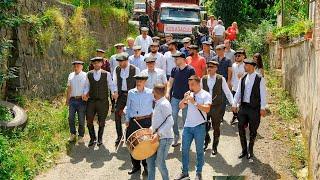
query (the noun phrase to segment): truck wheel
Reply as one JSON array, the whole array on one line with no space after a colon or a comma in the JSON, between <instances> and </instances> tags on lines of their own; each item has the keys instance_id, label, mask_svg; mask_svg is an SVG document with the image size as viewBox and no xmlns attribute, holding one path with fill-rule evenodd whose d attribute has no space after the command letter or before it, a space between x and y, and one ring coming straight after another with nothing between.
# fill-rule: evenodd
<instances>
[{"instance_id":1,"label":"truck wheel","mask_svg":"<svg viewBox=\"0 0 320 180\"><path fill-rule=\"evenodd\" d=\"M9 129L20 128L24 129L25 125L26 127L27 119L27 115L24 109L12 103L4 101L0 101L0 105L7 107L13 112L13 116L14 116L12 120L8 122L1 121L1 118L0 121L0 128L3 129Z\"/></svg>"}]
</instances>

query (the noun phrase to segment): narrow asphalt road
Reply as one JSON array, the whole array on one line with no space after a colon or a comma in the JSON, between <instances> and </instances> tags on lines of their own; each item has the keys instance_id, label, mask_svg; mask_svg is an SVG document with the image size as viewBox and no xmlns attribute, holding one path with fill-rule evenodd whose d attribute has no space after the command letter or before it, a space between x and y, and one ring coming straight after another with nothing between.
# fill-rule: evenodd
<instances>
[{"instance_id":1,"label":"narrow asphalt road","mask_svg":"<svg viewBox=\"0 0 320 180\"><path fill-rule=\"evenodd\" d=\"M279 179L291 179L289 174L284 173L280 174L281 168L275 163L282 158L277 156L276 150L277 144L271 139L268 126L267 120L262 120L255 148L255 152L256 158L254 162L250 162L246 159L241 160L237 157L241 150L238 134L236 126L231 126L229 122L233 113L227 112L225 116L226 121L221 124L222 134L218 149L219 153L215 158L211 154L211 144L205 155L205 164L203 170L203 179L211 179L215 176L224 175L243 175L249 177L249 179L264 179L268 180ZM42 180L62 180L75 179L79 180L90 179L115 179L119 180L134 179L134 180L145 179L140 173L130 176L127 173L131 167L130 157L127 149L125 145L116 152L114 147L115 133L115 128L114 121L110 118L113 118L113 114L107 118L109 119L106 123L104 138L104 145L100 147L89 148L85 145L72 144L68 145L70 150L58 160L56 166L40 175L35 179ZM171 180L181 171L181 145L176 148L170 148L167 163ZM196 160L195 153L195 147L193 143L190 153L190 176L192 180L195 175L195 164ZM156 179L162 179L157 169ZM85 137L86 144L89 139L87 134ZM212 130L210 134L212 137Z\"/></svg>"}]
</instances>

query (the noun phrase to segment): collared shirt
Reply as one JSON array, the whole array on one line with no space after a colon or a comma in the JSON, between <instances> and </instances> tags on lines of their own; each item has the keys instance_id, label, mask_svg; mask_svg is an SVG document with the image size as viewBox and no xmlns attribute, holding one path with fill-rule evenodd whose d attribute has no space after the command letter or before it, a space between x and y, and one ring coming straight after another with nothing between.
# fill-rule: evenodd
<instances>
[{"instance_id":1,"label":"collared shirt","mask_svg":"<svg viewBox=\"0 0 320 180\"><path fill-rule=\"evenodd\" d=\"M173 52L169 51L165 53L164 56L166 63L166 68L165 72L166 70L166 75L171 75L171 72L174 67L176 67L175 58L172 57L172 53ZM180 52L178 51L174 52L176 53Z\"/></svg>"},{"instance_id":2,"label":"collared shirt","mask_svg":"<svg viewBox=\"0 0 320 180\"><path fill-rule=\"evenodd\" d=\"M212 60L216 55L216 53L212 50L210 50L210 54L205 54L204 51L200 51L199 54L201 56L205 58L206 62L208 62Z\"/></svg>"},{"instance_id":3,"label":"collared shirt","mask_svg":"<svg viewBox=\"0 0 320 180\"><path fill-rule=\"evenodd\" d=\"M127 66L127 67L123 69L121 67L120 76L122 79L122 86L121 90L123 91L127 91L128 90L127 87L126 79L129 77L129 70L130 65ZM113 81L115 85L116 89L117 87L117 77L116 70L114 70L113 73ZM139 74L140 72L140 71L136 66L135 69L136 67L136 72L134 73Z\"/></svg>"},{"instance_id":4,"label":"collared shirt","mask_svg":"<svg viewBox=\"0 0 320 180\"><path fill-rule=\"evenodd\" d=\"M116 59L116 55L118 54L115 54L111 56L110 59L110 69L113 77L113 73L112 73L119 64L117 60Z\"/></svg>"},{"instance_id":5,"label":"collared shirt","mask_svg":"<svg viewBox=\"0 0 320 180\"><path fill-rule=\"evenodd\" d=\"M233 96L224 77L222 77L222 89L228 100L231 105L233 102ZM213 76L209 76L208 81L207 79L207 84L209 88L209 92L212 97L213 93L212 91L214 86L215 86L216 80L216 74ZM202 87L202 83L201 81L201 85Z\"/></svg>"},{"instance_id":6,"label":"collared shirt","mask_svg":"<svg viewBox=\"0 0 320 180\"><path fill-rule=\"evenodd\" d=\"M146 63L144 61L144 56L140 55L139 57L136 57L133 55L129 57L129 63L137 67L141 71L147 68Z\"/></svg>"},{"instance_id":7,"label":"collared shirt","mask_svg":"<svg viewBox=\"0 0 320 180\"><path fill-rule=\"evenodd\" d=\"M127 52L129 56L133 55L134 53L134 52L133 48L127 47L125 49L126 54Z\"/></svg>"},{"instance_id":8,"label":"collared shirt","mask_svg":"<svg viewBox=\"0 0 320 180\"><path fill-rule=\"evenodd\" d=\"M107 81L109 90L113 93L116 91L117 91L117 89L113 81L112 80L111 74L108 71L107 74ZM99 81L101 77L101 71L103 70L99 69L101 70L96 71L98 70L93 70L93 77L95 81ZM89 85L90 88L90 86L89 80L87 77L87 81Z\"/></svg>"},{"instance_id":9,"label":"collared shirt","mask_svg":"<svg viewBox=\"0 0 320 180\"><path fill-rule=\"evenodd\" d=\"M142 75L147 75L148 77L147 81L145 86L148 88L153 89L154 87L154 85L159 84L165 84L167 83L167 79L166 74L162 69L156 68L155 67L154 71L150 71L149 69L146 69L141 72Z\"/></svg>"},{"instance_id":10,"label":"collared shirt","mask_svg":"<svg viewBox=\"0 0 320 180\"><path fill-rule=\"evenodd\" d=\"M243 102L250 103L250 98L252 90L257 73L254 72L250 74L247 74L245 81L245 88L244 93ZM261 109L265 109L267 103L266 102L266 89L265 80L262 76L261 78L260 85L260 94L261 100L260 105L261 103ZM241 101L241 79L238 85L237 91L234 97L234 100L233 107L236 107Z\"/></svg>"},{"instance_id":11,"label":"collared shirt","mask_svg":"<svg viewBox=\"0 0 320 180\"><path fill-rule=\"evenodd\" d=\"M170 102L164 97L160 98L162 99L157 100L155 106L152 117L152 124L150 128L155 132L156 129L159 128L157 133L160 137L160 139L169 138L173 138L173 125L174 123L172 115L172 108ZM163 122L165 123L160 127L160 126ZM165 120L167 121L165 122L164 122Z\"/></svg>"},{"instance_id":12,"label":"collared shirt","mask_svg":"<svg viewBox=\"0 0 320 180\"><path fill-rule=\"evenodd\" d=\"M166 60L164 56L164 55L159 52L155 53L157 54L149 53L145 55L146 59L148 57L152 57L156 58L156 62L155 67L163 70L166 71Z\"/></svg>"},{"instance_id":13,"label":"collared shirt","mask_svg":"<svg viewBox=\"0 0 320 180\"><path fill-rule=\"evenodd\" d=\"M151 38L148 34L146 38L143 38L142 35L139 35L135 40L135 41L134 45L136 46L140 46L142 47L141 51L145 53L148 53L148 49L149 47L153 42L152 38Z\"/></svg>"},{"instance_id":14,"label":"collared shirt","mask_svg":"<svg viewBox=\"0 0 320 180\"><path fill-rule=\"evenodd\" d=\"M214 32L216 36L223 36L225 32L225 27L222 25L219 24L215 26L213 30L213 32Z\"/></svg>"},{"instance_id":15,"label":"collared shirt","mask_svg":"<svg viewBox=\"0 0 320 180\"><path fill-rule=\"evenodd\" d=\"M87 94L89 90L89 85L87 81L87 73L82 71L78 74L77 74L74 72L70 73L68 79L67 86L70 86L71 88L71 92L70 97L82 96L83 95Z\"/></svg>"},{"instance_id":16,"label":"collared shirt","mask_svg":"<svg viewBox=\"0 0 320 180\"><path fill-rule=\"evenodd\" d=\"M194 127L206 122L207 120L207 113L203 111L201 111L204 117L203 118L197 107L193 104L189 102L188 105L186 120L184 126L185 127ZM196 94L192 93L191 92L191 96L195 98L195 100L198 104L205 105L211 105L212 99L211 95L206 91L202 89L197 93Z\"/></svg>"},{"instance_id":17,"label":"collared shirt","mask_svg":"<svg viewBox=\"0 0 320 180\"><path fill-rule=\"evenodd\" d=\"M153 102L153 97L152 90L148 88L143 88L145 89L141 92L138 91L137 88L136 88L129 90L127 99L126 110L126 120L127 122L130 121L130 118L144 116L151 115L153 111L153 106L152 108Z\"/></svg>"},{"instance_id":18,"label":"collared shirt","mask_svg":"<svg viewBox=\"0 0 320 180\"><path fill-rule=\"evenodd\" d=\"M229 51L225 51L225 56L226 58L231 60L232 64L233 63L235 62L235 58L234 54L235 56L235 51L232 49L227 50Z\"/></svg>"},{"instance_id":19,"label":"collared shirt","mask_svg":"<svg viewBox=\"0 0 320 180\"><path fill-rule=\"evenodd\" d=\"M239 83L241 78L245 73L244 65L246 65L242 62L243 63L239 63L235 62L234 64L233 62L232 69L232 80L231 78L232 89L233 91L237 91L238 86L238 82Z\"/></svg>"}]
</instances>

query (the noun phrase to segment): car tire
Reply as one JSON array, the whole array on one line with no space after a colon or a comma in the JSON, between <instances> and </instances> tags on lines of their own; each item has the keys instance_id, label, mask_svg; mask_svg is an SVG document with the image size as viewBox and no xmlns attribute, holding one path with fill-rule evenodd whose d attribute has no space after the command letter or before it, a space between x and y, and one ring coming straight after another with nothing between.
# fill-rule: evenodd
<instances>
[{"instance_id":1,"label":"car tire","mask_svg":"<svg viewBox=\"0 0 320 180\"><path fill-rule=\"evenodd\" d=\"M24 109L12 103L4 101L0 101L0 105L7 107L13 112L14 117L11 121L7 122L5 122L0 120L0 128L5 129L23 128L22 129L26 126L27 122L27 115Z\"/></svg>"}]
</instances>

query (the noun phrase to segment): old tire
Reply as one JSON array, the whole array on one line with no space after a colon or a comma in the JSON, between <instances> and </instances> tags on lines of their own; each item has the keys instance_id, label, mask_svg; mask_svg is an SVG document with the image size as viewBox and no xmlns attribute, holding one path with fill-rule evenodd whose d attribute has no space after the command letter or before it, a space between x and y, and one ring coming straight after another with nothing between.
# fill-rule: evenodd
<instances>
[{"instance_id":1,"label":"old tire","mask_svg":"<svg viewBox=\"0 0 320 180\"><path fill-rule=\"evenodd\" d=\"M4 101L0 101L0 105L7 107L11 110L12 110L14 117L11 121L7 122L1 121L0 119L0 128L5 129L13 129L18 127L20 128L24 128L27 122L27 115L23 108L20 107L12 103L11 103Z\"/></svg>"}]
</instances>

